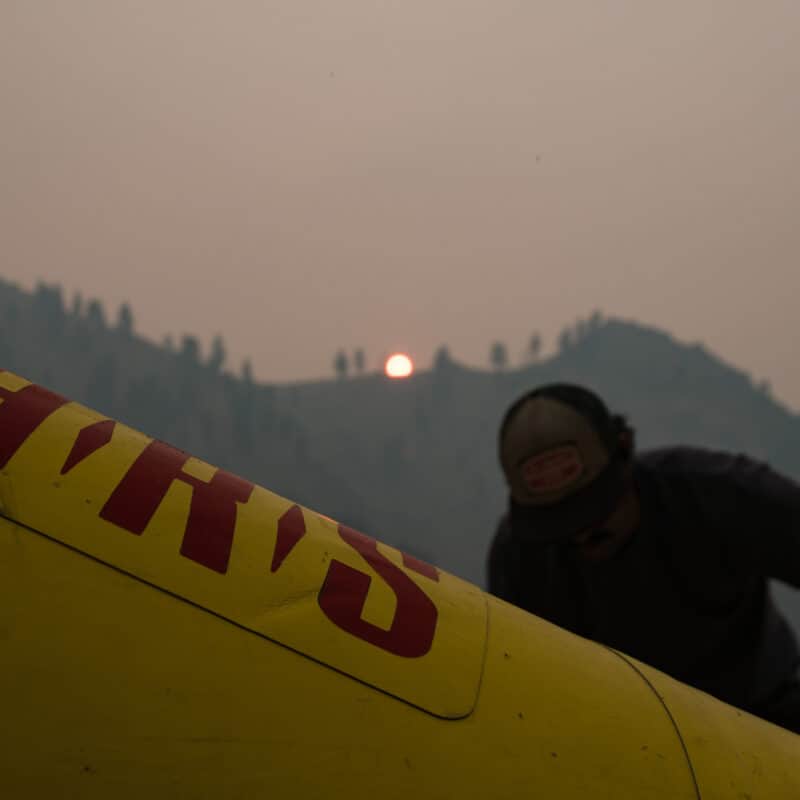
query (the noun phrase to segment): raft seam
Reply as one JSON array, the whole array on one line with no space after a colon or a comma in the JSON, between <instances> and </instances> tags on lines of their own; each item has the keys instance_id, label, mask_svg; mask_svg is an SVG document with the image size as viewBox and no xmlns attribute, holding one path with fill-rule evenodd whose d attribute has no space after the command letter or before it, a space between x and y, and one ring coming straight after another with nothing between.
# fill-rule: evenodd
<instances>
[{"instance_id":1,"label":"raft seam","mask_svg":"<svg viewBox=\"0 0 800 800\"><path fill-rule=\"evenodd\" d=\"M675 731L685 756L687 765L691 776L697 800L702 800L702 797L694 769L687 746L675 719L660 693L642 671L631 661L626 656L610 647L603 645L604 649L612 653L630 667L644 682L651 691L656 697L667 715Z\"/></svg>"}]
</instances>

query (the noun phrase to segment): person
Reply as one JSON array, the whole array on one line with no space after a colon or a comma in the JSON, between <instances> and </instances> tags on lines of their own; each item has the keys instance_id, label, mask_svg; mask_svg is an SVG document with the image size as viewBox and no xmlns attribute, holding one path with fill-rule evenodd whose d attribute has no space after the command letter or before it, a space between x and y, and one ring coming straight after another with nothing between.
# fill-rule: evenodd
<instances>
[{"instance_id":1,"label":"person","mask_svg":"<svg viewBox=\"0 0 800 800\"><path fill-rule=\"evenodd\" d=\"M793 631L772 600L769 578L800 587L800 486L764 464L743 455L695 447L677 446L636 453L634 430L623 415L610 413L605 403L586 387L556 383L537 388L518 399L507 411L499 430L499 458L508 488L508 508L500 519L488 556L488 592L580 635L608 645L741 709L800 734L800 652Z\"/></svg>"}]
</instances>

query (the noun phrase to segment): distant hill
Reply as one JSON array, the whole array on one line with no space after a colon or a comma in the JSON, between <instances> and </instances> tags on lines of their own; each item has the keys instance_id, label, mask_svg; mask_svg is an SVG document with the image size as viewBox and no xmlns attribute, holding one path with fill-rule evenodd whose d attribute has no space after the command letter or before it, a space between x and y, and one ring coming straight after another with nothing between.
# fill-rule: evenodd
<instances>
[{"instance_id":1,"label":"distant hill","mask_svg":"<svg viewBox=\"0 0 800 800\"><path fill-rule=\"evenodd\" d=\"M67 306L58 287L40 285L32 295L0 280L0 365L217 465L250 478L285 496L335 516L358 506L357 495L350 491L336 472L330 473L316 456L298 418L288 407L283 391L279 401L275 387L253 383L246 363L235 378L227 369L223 342L219 339L204 357L198 339L186 335L174 346L170 341L158 347L135 333L132 312L123 306L112 323L98 301L83 302L79 297Z\"/></svg>"},{"instance_id":2,"label":"distant hill","mask_svg":"<svg viewBox=\"0 0 800 800\"><path fill-rule=\"evenodd\" d=\"M75 301L67 306L58 287L39 286L32 295L0 281L0 364L201 457L482 585L486 549L506 499L496 459L496 428L504 409L522 392L539 383L563 379L592 386L635 426L639 448L684 443L747 452L800 480L800 418L744 373L699 346L680 343L667 333L630 322L593 317L563 330L556 356L526 366L493 371L465 368L442 354L432 369L397 382L378 374L286 385L254 383L246 366L235 376L226 370L224 343L219 339L204 357L199 341L188 335L176 346L157 346L136 334L131 311L124 306L111 323L99 303ZM800 596L778 586L780 601L800 632Z\"/></svg>"}]
</instances>

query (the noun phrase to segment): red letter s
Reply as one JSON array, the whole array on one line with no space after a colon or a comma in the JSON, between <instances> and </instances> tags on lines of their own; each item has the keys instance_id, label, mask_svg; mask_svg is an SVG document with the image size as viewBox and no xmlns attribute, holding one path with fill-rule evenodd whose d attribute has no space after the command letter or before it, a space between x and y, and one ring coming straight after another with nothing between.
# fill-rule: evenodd
<instances>
[{"instance_id":1,"label":"red letter s","mask_svg":"<svg viewBox=\"0 0 800 800\"><path fill-rule=\"evenodd\" d=\"M398 656L413 658L424 656L432 646L438 615L436 607L429 597L398 567L377 551L376 541L350 528L340 525L339 533L343 540L360 554L391 588L396 595L397 603L395 615L388 631L365 620L361 616L371 581L370 576L336 560L332 561L318 596L319 606L329 619L345 631ZM438 580L435 568L404 556L404 563L427 577Z\"/></svg>"}]
</instances>

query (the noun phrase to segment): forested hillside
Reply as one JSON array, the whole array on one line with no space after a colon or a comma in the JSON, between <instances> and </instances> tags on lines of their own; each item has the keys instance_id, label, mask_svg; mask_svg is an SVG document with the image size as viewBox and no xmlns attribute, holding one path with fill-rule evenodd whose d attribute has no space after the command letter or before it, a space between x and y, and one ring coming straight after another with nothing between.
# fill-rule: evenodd
<instances>
[{"instance_id":1,"label":"forested hillside","mask_svg":"<svg viewBox=\"0 0 800 800\"><path fill-rule=\"evenodd\" d=\"M800 418L773 398L766 384L756 385L747 374L721 361L701 346L680 343L666 333L624 321L594 317L564 329L554 357L512 368L494 358L494 369L472 370L454 362L443 348L432 367L404 380L391 380L376 372L287 385L255 383L246 363L231 372L219 337L205 347L191 335L157 345L136 333L133 313L126 305L110 316L97 301L65 300L57 287L40 286L32 294L0 281L0 365L295 500L435 563L474 582L482 583L486 549L505 498L496 459L496 427L505 408L518 394L543 381L566 380L584 383L596 389L635 426L640 448L678 442L744 451L800 478ZM781 590L781 601L791 606L794 623L800 628L800 601Z\"/></svg>"}]
</instances>

